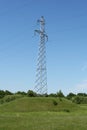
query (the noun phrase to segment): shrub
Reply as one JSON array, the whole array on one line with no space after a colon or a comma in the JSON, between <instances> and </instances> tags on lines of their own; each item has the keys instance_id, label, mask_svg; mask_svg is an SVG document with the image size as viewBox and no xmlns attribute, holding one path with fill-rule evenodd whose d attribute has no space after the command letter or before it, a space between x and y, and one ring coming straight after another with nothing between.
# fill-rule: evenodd
<instances>
[{"instance_id":1,"label":"shrub","mask_svg":"<svg viewBox=\"0 0 87 130\"><path fill-rule=\"evenodd\" d=\"M83 101L84 100L82 96L75 96L72 100L73 102L77 104L81 104Z\"/></svg>"},{"instance_id":2,"label":"shrub","mask_svg":"<svg viewBox=\"0 0 87 130\"><path fill-rule=\"evenodd\" d=\"M59 97L59 101L62 101L62 99L63 98Z\"/></svg>"},{"instance_id":3,"label":"shrub","mask_svg":"<svg viewBox=\"0 0 87 130\"><path fill-rule=\"evenodd\" d=\"M24 97L21 95L6 95L5 97L0 100L1 105L3 103L12 101L19 98Z\"/></svg>"},{"instance_id":4,"label":"shrub","mask_svg":"<svg viewBox=\"0 0 87 130\"><path fill-rule=\"evenodd\" d=\"M56 105L54 106L58 105L57 101L55 100L53 100L53 105Z\"/></svg>"},{"instance_id":5,"label":"shrub","mask_svg":"<svg viewBox=\"0 0 87 130\"><path fill-rule=\"evenodd\" d=\"M28 96L31 97L36 97L38 95L36 93L31 90L30 89L27 93Z\"/></svg>"},{"instance_id":6,"label":"shrub","mask_svg":"<svg viewBox=\"0 0 87 130\"><path fill-rule=\"evenodd\" d=\"M69 109L65 109L62 111L69 112L71 111Z\"/></svg>"},{"instance_id":7,"label":"shrub","mask_svg":"<svg viewBox=\"0 0 87 130\"><path fill-rule=\"evenodd\" d=\"M15 96L7 95L9 96L5 96L4 99L5 102L9 102L15 100L17 98Z\"/></svg>"}]
</instances>

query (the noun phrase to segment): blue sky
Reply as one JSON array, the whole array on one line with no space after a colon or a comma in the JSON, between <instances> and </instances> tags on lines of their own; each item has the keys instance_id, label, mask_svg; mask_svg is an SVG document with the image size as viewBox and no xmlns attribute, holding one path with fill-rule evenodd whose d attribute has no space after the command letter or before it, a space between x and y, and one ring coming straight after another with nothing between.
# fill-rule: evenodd
<instances>
[{"instance_id":1,"label":"blue sky","mask_svg":"<svg viewBox=\"0 0 87 130\"><path fill-rule=\"evenodd\" d=\"M47 69L48 89L48 93L60 91L60 89L66 94L72 91L73 93L82 92L87 92L87 0L0 0L0 89L9 90L14 92L19 91L26 91L30 89L34 89L35 82L36 66L37 62L38 48L39 37L34 35L34 30L39 28L36 22L42 15L45 17L46 23L46 31L49 37L49 41L46 43L47 55Z\"/></svg>"}]
</instances>

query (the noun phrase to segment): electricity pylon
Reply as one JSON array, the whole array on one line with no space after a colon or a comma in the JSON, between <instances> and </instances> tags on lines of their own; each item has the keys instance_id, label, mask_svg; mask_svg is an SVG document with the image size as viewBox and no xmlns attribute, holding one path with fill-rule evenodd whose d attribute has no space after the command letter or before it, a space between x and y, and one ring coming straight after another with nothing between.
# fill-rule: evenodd
<instances>
[{"instance_id":1,"label":"electricity pylon","mask_svg":"<svg viewBox=\"0 0 87 130\"><path fill-rule=\"evenodd\" d=\"M47 94L47 76L46 61L46 42L48 39L48 37L45 32L45 20L43 16L37 21L40 25L40 29L39 30L35 30L35 32L39 34L40 40L39 45L39 49L37 63L36 78L35 87L35 91L39 94L43 95Z\"/></svg>"}]
</instances>

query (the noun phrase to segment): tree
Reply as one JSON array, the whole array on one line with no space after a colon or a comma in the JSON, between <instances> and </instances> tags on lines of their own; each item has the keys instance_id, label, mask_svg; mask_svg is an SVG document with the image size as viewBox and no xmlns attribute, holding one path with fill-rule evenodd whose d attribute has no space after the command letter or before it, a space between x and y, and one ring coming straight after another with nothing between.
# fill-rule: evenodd
<instances>
[{"instance_id":1,"label":"tree","mask_svg":"<svg viewBox=\"0 0 87 130\"><path fill-rule=\"evenodd\" d=\"M73 93L69 93L67 96L67 99L71 99L77 95Z\"/></svg>"},{"instance_id":2,"label":"tree","mask_svg":"<svg viewBox=\"0 0 87 130\"><path fill-rule=\"evenodd\" d=\"M13 93L7 90L5 91L5 95L13 95Z\"/></svg>"},{"instance_id":3,"label":"tree","mask_svg":"<svg viewBox=\"0 0 87 130\"><path fill-rule=\"evenodd\" d=\"M52 97L57 97L57 94L53 93L51 93L47 96Z\"/></svg>"},{"instance_id":4,"label":"tree","mask_svg":"<svg viewBox=\"0 0 87 130\"><path fill-rule=\"evenodd\" d=\"M0 98L3 98L5 96L5 92L2 90L0 90Z\"/></svg>"},{"instance_id":5,"label":"tree","mask_svg":"<svg viewBox=\"0 0 87 130\"><path fill-rule=\"evenodd\" d=\"M81 104L83 101L83 97L79 96L75 96L72 100L73 102L77 104Z\"/></svg>"},{"instance_id":6,"label":"tree","mask_svg":"<svg viewBox=\"0 0 87 130\"><path fill-rule=\"evenodd\" d=\"M81 96L87 97L87 94L85 93L79 93L76 95Z\"/></svg>"},{"instance_id":7,"label":"tree","mask_svg":"<svg viewBox=\"0 0 87 130\"><path fill-rule=\"evenodd\" d=\"M23 92L20 91L16 92L16 94L23 95L23 96L27 95L27 93L23 91L21 91Z\"/></svg>"},{"instance_id":8,"label":"tree","mask_svg":"<svg viewBox=\"0 0 87 130\"><path fill-rule=\"evenodd\" d=\"M64 97L64 95L62 91L60 89L58 93L57 91L57 97Z\"/></svg>"},{"instance_id":9,"label":"tree","mask_svg":"<svg viewBox=\"0 0 87 130\"><path fill-rule=\"evenodd\" d=\"M30 97L36 97L37 95L34 91L30 90L28 90L27 95Z\"/></svg>"}]
</instances>

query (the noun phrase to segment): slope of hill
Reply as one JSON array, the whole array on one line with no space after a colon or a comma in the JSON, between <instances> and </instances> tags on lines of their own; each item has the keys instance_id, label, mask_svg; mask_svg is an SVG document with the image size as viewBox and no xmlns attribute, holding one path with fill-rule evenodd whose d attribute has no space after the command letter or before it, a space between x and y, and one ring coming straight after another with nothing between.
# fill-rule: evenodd
<instances>
[{"instance_id":1,"label":"slope of hill","mask_svg":"<svg viewBox=\"0 0 87 130\"><path fill-rule=\"evenodd\" d=\"M7 103L6 102L0 105L0 130L38 130L86 130L87 128L87 105L85 104L83 104L77 105L68 100L64 98L60 98L42 97L31 97L33 98L27 97L21 97L19 98Z\"/></svg>"},{"instance_id":2,"label":"slope of hill","mask_svg":"<svg viewBox=\"0 0 87 130\"><path fill-rule=\"evenodd\" d=\"M78 106L70 101L66 99L62 98L62 99L57 98L43 97L22 97L24 98L17 99L8 103L6 103L0 106L0 112L33 112L48 111L62 111L69 112L74 111L78 109Z\"/></svg>"}]
</instances>

